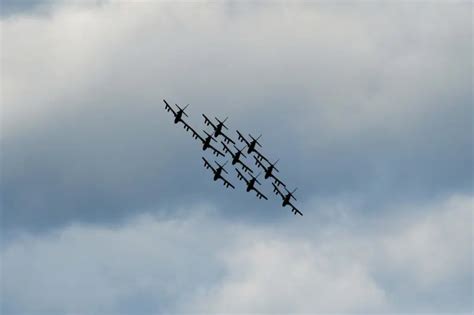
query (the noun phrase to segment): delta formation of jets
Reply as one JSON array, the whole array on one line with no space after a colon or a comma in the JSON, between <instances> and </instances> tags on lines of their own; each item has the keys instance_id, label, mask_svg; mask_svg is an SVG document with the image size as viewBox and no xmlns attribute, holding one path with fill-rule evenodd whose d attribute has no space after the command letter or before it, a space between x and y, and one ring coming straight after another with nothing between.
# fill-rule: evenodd
<instances>
[{"instance_id":1,"label":"delta formation of jets","mask_svg":"<svg viewBox=\"0 0 474 315\"><path fill-rule=\"evenodd\" d=\"M296 201L294 194L297 188L290 192L285 185L274 173L280 171L275 167L279 160L272 163L257 149L262 147L258 141L262 135L256 138L249 134L250 139L247 139L241 132L237 130L238 140L245 145L239 149L234 140L227 134L228 128L225 124L228 118L226 118L222 121L215 117L216 122L211 121L207 116L203 114L205 124L212 127L213 131L209 133L203 130L206 136L201 135L186 122L183 120L183 116L188 117L185 111L189 104L182 108L175 104L178 109L174 109L164 100L166 111L174 113L174 124L182 123L185 130L191 132L193 138L200 141L203 151L210 149L214 155L225 157L226 153L230 155L232 165L240 164L242 171L235 167L238 179L245 182L247 192L254 191L259 199L269 200L255 185L262 185L258 178L261 172L256 175L246 162L247 157L244 152L245 148L248 155L253 154L253 158L256 166L264 171L264 179L272 179L273 192L283 200L282 205L291 207L291 211L295 214L304 215L292 204L292 200ZM236 189L234 185L226 179L223 174L229 174L224 167L229 162L227 161L222 165L215 161L215 166L202 156L205 169L211 169L214 175L213 181L221 180L226 188ZM219 136L223 138L221 142L223 153L213 145L220 142L216 140ZM231 144L234 150L231 149Z\"/></svg>"}]
</instances>

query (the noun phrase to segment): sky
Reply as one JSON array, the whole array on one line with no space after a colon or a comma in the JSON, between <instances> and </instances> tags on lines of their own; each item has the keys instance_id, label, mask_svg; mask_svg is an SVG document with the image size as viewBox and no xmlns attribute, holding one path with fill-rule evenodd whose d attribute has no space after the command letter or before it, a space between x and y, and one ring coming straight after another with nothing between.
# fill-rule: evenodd
<instances>
[{"instance_id":1,"label":"sky","mask_svg":"<svg viewBox=\"0 0 474 315\"><path fill-rule=\"evenodd\" d=\"M1 1L1 203L0 274L2 314L312 313L471 313L473 309L473 195L472 4L468 2L429 1L355 2L252 2L54 1ZM203 166L201 156L214 160L164 109L163 98L173 104L188 105L186 121L197 130L208 129L201 116L227 118L228 134L237 141L236 130L260 137L261 151L278 165L279 176L291 189L298 187L295 204L305 216L294 216L273 193L271 183L262 179L261 190L270 200L259 200L238 181L232 166L226 166L235 190L225 189Z\"/></svg>"}]
</instances>

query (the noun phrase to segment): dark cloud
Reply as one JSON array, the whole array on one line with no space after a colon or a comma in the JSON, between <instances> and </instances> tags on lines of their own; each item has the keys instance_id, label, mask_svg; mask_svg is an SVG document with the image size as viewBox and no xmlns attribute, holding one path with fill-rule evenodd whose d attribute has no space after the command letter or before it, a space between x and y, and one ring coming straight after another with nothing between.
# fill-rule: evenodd
<instances>
[{"instance_id":1,"label":"dark cloud","mask_svg":"<svg viewBox=\"0 0 474 315\"><path fill-rule=\"evenodd\" d=\"M0 17L5 18L12 17L18 15L40 15L48 12L51 8L53 1L51 0L2 0L0 3Z\"/></svg>"},{"instance_id":2,"label":"dark cloud","mask_svg":"<svg viewBox=\"0 0 474 315\"><path fill-rule=\"evenodd\" d=\"M225 210L221 215L252 220L288 219L288 211L281 209L268 183L262 189L272 199L266 203L244 193L241 184L231 175L237 191L228 191L210 180L211 174L201 166L199 145L182 129L172 124L172 117L162 109L162 97L181 104L191 103L189 122L200 130L204 127L200 113L228 117L232 136L235 129L262 135L263 151L273 159L280 158L281 177L291 188L298 185L301 204L312 198L340 198L355 201L362 213L379 211L381 203L404 204L472 190L472 108L470 76L471 71L469 17L462 5L442 6L426 5L427 10L413 12L410 6L369 6L355 7L315 5L305 11L300 6L267 5L264 10L252 10L253 6L190 5L142 4L127 5L131 12L116 4L93 10L78 10L90 18L88 24L80 21L73 10L53 14L50 20L35 20L21 32L36 32L31 43L12 35L21 22L5 21L5 79L12 89L5 97L9 104L5 112L2 167L3 223L7 229L45 229L77 221L113 224L141 212L190 205L198 201L211 200ZM390 24L373 14L379 11L389 14ZM63 32L54 32L66 19L70 27ZM114 16L114 27L103 22L106 16ZM445 23L438 25L438 15L442 11ZM21 62L28 55L32 64Z\"/></svg>"},{"instance_id":3,"label":"dark cloud","mask_svg":"<svg viewBox=\"0 0 474 315\"><path fill-rule=\"evenodd\" d=\"M100 313L279 312L465 312L472 308L472 266L471 213L473 180L472 39L470 4L453 3L343 4L258 2L186 3L114 2L96 6L82 3L47 2L19 5L0 21L2 33L2 76L1 207L2 313ZM163 97L173 103L190 104L188 122L198 130L205 128L201 115L228 117L229 133L236 139L235 129L261 136L262 151L273 160L279 158L280 177L292 188L298 185L297 204L306 216L294 217L272 193L269 181L261 189L271 199L265 202L246 192L229 167L229 178L238 189L227 190L202 166L201 155L214 159L163 110Z\"/></svg>"}]
</instances>

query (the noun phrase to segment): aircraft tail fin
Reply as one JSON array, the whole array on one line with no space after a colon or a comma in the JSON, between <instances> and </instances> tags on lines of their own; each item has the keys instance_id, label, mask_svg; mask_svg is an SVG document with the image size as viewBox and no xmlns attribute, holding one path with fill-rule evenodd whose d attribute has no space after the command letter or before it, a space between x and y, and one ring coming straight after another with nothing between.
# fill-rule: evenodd
<instances>
[{"instance_id":1,"label":"aircraft tail fin","mask_svg":"<svg viewBox=\"0 0 474 315\"><path fill-rule=\"evenodd\" d=\"M250 138L254 141L255 141L255 143L260 147L262 147L262 145L257 141L261 138L262 134L261 134L256 138L255 138L250 134L249 133Z\"/></svg>"},{"instance_id":2,"label":"aircraft tail fin","mask_svg":"<svg viewBox=\"0 0 474 315\"><path fill-rule=\"evenodd\" d=\"M278 158L272 165L273 165L273 169L277 172L278 172L280 171L276 168L276 164L280 161L279 160Z\"/></svg>"},{"instance_id":3,"label":"aircraft tail fin","mask_svg":"<svg viewBox=\"0 0 474 315\"><path fill-rule=\"evenodd\" d=\"M298 188L296 187L291 193L291 198L292 198L296 201L298 200L294 197L293 193L294 194Z\"/></svg>"},{"instance_id":4,"label":"aircraft tail fin","mask_svg":"<svg viewBox=\"0 0 474 315\"><path fill-rule=\"evenodd\" d=\"M210 134L206 131L203 129L203 132L209 137L211 137L211 140L215 141L216 143L217 141L217 140L213 138L211 134Z\"/></svg>"},{"instance_id":5,"label":"aircraft tail fin","mask_svg":"<svg viewBox=\"0 0 474 315\"><path fill-rule=\"evenodd\" d=\"M228 117L226 117L223 121L219 120L216 116L215 119L221 124L222 124L223 127L227 130L228 130L228 128L225 124L226 120L227 122Z\"/></svg>"},{"instance_id":6,"label":"aircraft tail fin","mask_svg":"<svg viewBox=\"0 0 474 315\"><path fill-rule=\"evenodd\" d=\"M184 108L178 107L180 106L175 103L175 106L182 112L184 116L189 117L186 113L185 111L186 109L189 105L188 103Z\"/></svg>"}]
</instances>

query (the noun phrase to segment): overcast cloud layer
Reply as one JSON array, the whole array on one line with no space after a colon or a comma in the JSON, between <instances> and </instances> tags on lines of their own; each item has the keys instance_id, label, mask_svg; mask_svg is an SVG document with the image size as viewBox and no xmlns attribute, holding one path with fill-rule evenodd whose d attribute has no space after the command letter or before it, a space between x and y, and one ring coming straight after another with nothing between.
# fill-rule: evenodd
<instances>
[{"instance_id":1,"label":"overcast cloud layer","mask_svg":"<svg viewBox=\"0 0 474 315\"><path fill-rule=\"evenodd\" d=\"M193 215L171 219L142 216L121 227L111 229L80 225L74 225L43 237L22 237L10 243L3 251L3 263L6 270L4 281L5 311L12 312L20 310L30 313L41 312L89 312L93 310L100 313L172 312L185 313L198 311L203 313L216 312L258 313L323 312L465 312L469 310L472 261L470 255L472 198L454 197L439 204L424 206L427 216L412 215L377 226L363 226L339 219L332 220L332 225L301 223L278 224L272 227L244 225L215 218L215 208L209 205L201 205L193 208ZM318 217L310 213L305 220L317 222ZM341 212L347 217L352 215L349 210Z\"/></svg>"},{"instance_id":2,"label":"overcast cloud layer","mask_svg":"<svg viewBox=\"0 0 474 315\"><path fill-rule=\"evenodd\" d=\"M233 3L67 2L42 1L33 3L5 3L1 21L2 43L2 182L1 186L2 214L2 313L46 313L267 312L472 312L473 282L472 240L473 206L472 9L469 3L324 4L262 2L250 4ZM247 193L230 171L236 191L227 191L202 167L200 146L163 109L162 98L178 104L188 104L189 122L199 130L205 128L200 113L229 118L230 134L235 137L235 129L262 136L263 151L279 163L281 177L291 188L298 186L298 204L305 216L297 219L273 196L268 182L261 188L271 199L264 202Z\"/></svg>"}]
</instances>

